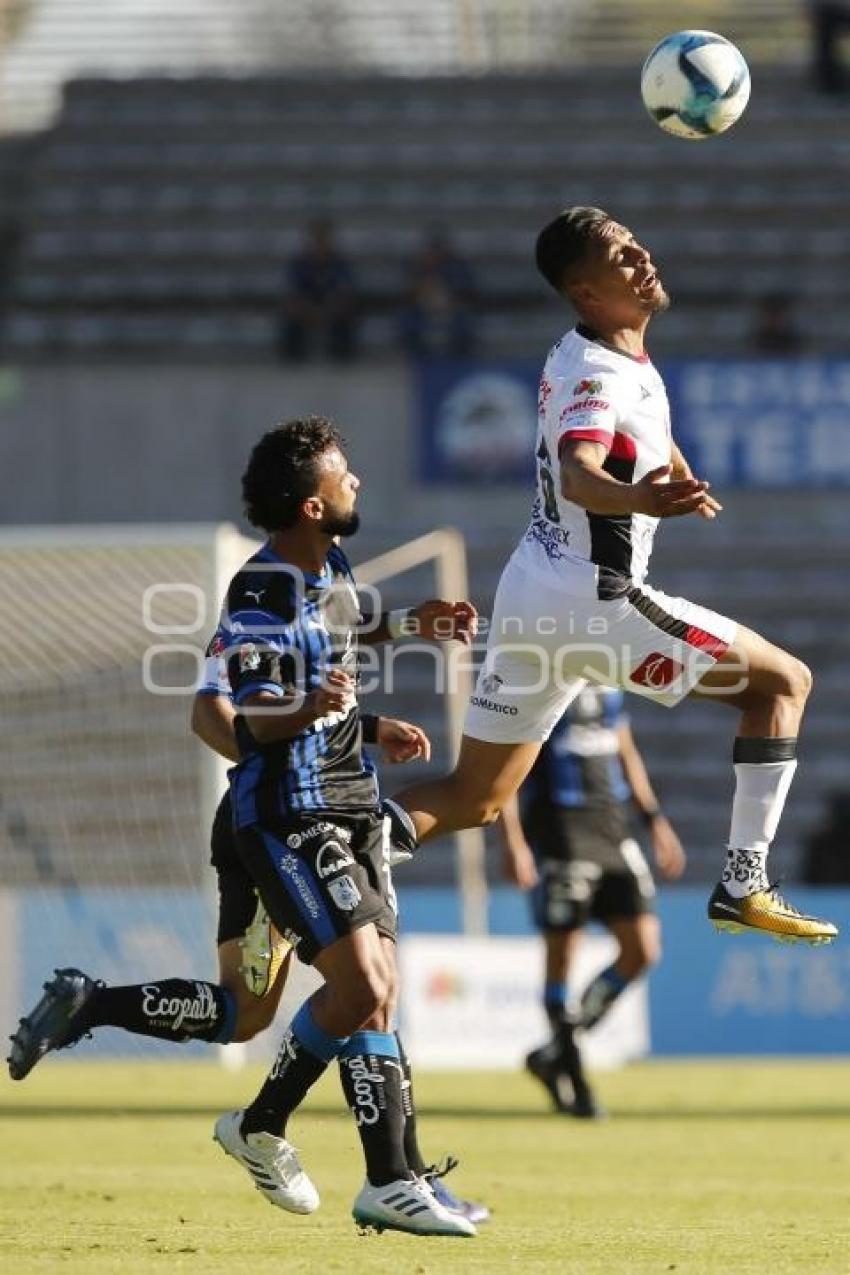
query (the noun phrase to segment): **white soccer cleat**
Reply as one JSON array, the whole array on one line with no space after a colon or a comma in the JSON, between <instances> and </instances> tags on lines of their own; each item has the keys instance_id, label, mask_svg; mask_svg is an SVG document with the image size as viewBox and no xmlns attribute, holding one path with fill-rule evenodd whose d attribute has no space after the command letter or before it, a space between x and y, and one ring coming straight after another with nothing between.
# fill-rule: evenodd
<instances>
[{"instance_id":1,"label":"white soccer cleat","mask_svg":"<svg viewBox=\"0 0 850 1275\"><path fill-rule=\"evenodd\" d=\"M319 1207L320 1199L315 1186L301 1167L294 1147L286 1140L266 1132L242 1134L240 1128L244 1111L236 1110L221 1115L215 1124L214 1138L225 1152L241 1163L252 1177L256 1187L271 1203L287 1211L300 1214L311 1214Z\"/></svg>"},{"instance_id":2,"label":"white soccer cleat","mask_svg":"<svg viewBox=\"0 0 850 1275\"><path fill-rule=\"evenodd\" d=\"M476 1227L463 1216L451 1212L437 1200L429 1184L421 1178L396 1180L383 1186L373 1186L366 1180L352 1207L353 1217L361 1228L380 1232L389 1229L424 1235L458 1236L467 1237L477 1235Z\"/></svg>"}]
</instances>

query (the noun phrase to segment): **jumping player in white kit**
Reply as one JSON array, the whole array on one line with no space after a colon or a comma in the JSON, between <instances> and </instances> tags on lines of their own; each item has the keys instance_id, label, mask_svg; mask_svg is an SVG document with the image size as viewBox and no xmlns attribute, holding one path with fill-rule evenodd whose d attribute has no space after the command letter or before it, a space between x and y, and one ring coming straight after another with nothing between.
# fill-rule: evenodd
<instances>
[{"instance_id":1,"label":"jumping player in white kit","mask_svg":"<svg viewBox=\"0 0 850 1275\"><path fill-rule=\"evenodd\" d=\"M470 704L457 766L452 775L405 790L394 799L410 815L411 831L420 841L463 827L491 822L531 769L541 745L572 700L589 681L639 694L671 708L690 696L730 705L741 713L733 754L735 788L726 861L707 914L718 929L765 931L784 941L829 942L838 932L833 924L799 912L769 883L765 863L796 766L796 738L812 679L804 663L732 620L682 598L668 596L644 582L658 519L695 514L713 520L721 510L705 481L696 480L673 439L664 382L644 351L644 334L652 317L670 304L649 254L626 228L600 209L577 206L563 211L539 233L536 248L537 267L561 297L571 302L581 321L551 349L540 380L536 450L537 488L530 524L504 570L496 595L486 657Z\"/></svg>"}]
</instances>

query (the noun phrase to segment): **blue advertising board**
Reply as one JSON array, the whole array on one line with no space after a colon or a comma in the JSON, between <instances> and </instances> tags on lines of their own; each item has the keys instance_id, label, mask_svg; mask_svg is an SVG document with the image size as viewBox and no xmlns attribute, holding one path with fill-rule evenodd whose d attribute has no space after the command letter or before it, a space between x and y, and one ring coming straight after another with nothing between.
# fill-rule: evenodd
<instances>
[{"instance_id":1,"label":"blue advertising board","mask_svg":"<svg viewBox=\"0 0 850 1275\"><path fill-rule=\"evenodd\" d=\"M850 361L802 359L796 360L669 360L661 365L671 404L674 435L696 472L725 487L831 487L850 485ZM487 363L434 360L420 364L417 375L420 479L429 483L531 483L532 447L536 426L536 398L540 364L523 361Z\"/></svg>"},{"instance_id":2,"label":"blue advertising board","mask_svg":"<svg viewBox=\"0 0 850 1275\"><path fill-rule=\"evenodd\" d=\"M17 893L18 907L14 928L18 938L16 958L19 1012L33 1005L41 994L43 981L57 968L75 966L113 986L144 983L170 977L216 979L215 914L203 892L190 889L160 889L116 890L92 888L79 890L25 890ZM199 1058L209 1054L209 1045L189 1043L176 1050L171 1044L109 1028L98 1030L85 1049L85 1057L110 1056L183 1056Z\"/></svg>"}]
</instances>

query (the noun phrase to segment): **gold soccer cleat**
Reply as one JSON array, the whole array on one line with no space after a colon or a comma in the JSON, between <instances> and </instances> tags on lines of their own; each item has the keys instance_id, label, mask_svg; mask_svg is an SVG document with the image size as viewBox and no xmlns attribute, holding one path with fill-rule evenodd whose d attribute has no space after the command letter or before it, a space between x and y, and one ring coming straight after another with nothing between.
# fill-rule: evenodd
<instances>
[{"instance_id":1,"label":"gold soccer cleat","mask_svg":"<svg viewBox=\"0 0 850 1275\"><path fill-rule=\"evenodd\" d=\"M255 997L263 997L275 982L284 959L291 950L291 944L276 931L259 897L254 919L239 942L244 962L238 967L248 988Z\"/></svg>"},{"instance_id":2,"label":"gold soccer cleat","mask_svg":"<svg viewBox=\"0 0 850 1275\"><path fill-rule=\"evenodd\" d=\"M838 935L837 927L830 922L802 913L786 901L778 892L778 884L741 898L730 895L721 883L715 887L708 904L708 916L718 932L740 933L745 930L755 930L769 934L778 942L790 943L803 942L812 945L828 944Z\"/></svg>"}]
</instances>

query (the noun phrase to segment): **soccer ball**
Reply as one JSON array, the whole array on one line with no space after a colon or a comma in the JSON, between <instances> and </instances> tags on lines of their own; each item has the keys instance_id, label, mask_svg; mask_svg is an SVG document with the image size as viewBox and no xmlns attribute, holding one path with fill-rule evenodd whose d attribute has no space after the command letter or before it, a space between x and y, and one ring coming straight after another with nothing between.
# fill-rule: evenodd
<instances>
[{"instance_id":1,"label":"soccer ball","mask_svg":"<svg viewBox=\"0 0 850 1275\"><path fill-rule=\"evenodd\" d=\"M718 34L701 30L686 30L668 35L655 46L647 58L641 73L641 96L648 112L661 128L679 137L692 140L702 140L725 131L739 119L749 100L751 84L747 63L736 46Z\"/></svg>"}]
</instances>

